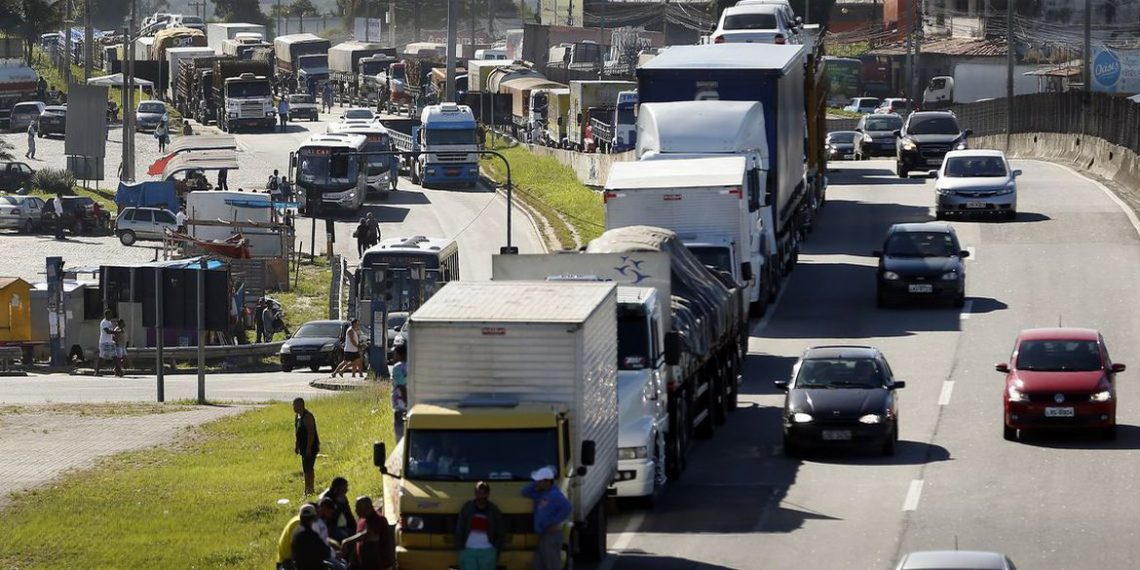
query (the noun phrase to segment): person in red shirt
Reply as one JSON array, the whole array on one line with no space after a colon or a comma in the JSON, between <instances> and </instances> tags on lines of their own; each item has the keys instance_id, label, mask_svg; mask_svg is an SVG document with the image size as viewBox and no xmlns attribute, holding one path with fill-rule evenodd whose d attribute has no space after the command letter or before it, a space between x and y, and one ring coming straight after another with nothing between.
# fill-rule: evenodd
<instances>
[{"instance_id":1,"label":"person in red shirt","mask_svg":"<svg viewBox=\"0 0 1140 570\"><path fill-rule=\"evenodd\" d=\"M467 502L460 510L456 528L455 543L460 548L459 557L459 570L496 570L498 553L502 550L504 539L502 515L498 507L489 500L490 485L480 480L475 486L474 499Z\"/></svg>"},{"instance_id":2,"label":"person in red shirt","mask_svg":"<svg viewBox=\"0 0 1140 570\"><path fill-rule=\"evenodd\" d=\"M350 570L392 570L395 566L395 543L392 529L385 517L375 510L372 500L366 496L360 496L355 503L355 510L358 518L356 534L344 540L342 544L342 551L347 553L352 549L353 555L350 564Z\"/></svg>"}]
</instances>

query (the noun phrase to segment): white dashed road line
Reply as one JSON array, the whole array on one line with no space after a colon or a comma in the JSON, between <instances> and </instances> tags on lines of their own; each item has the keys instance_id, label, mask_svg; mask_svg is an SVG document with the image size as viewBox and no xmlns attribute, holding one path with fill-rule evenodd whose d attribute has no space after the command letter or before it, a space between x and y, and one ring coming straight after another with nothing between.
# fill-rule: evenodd
<instances>
[{"instance_id":1,"label":"white dashed road line","mask_svg":"<svg viewBox=\"0 0 1140 570\"><path fill-rule=\"evenodd\" d=\"M938 406L946 406L950 404L952 393L954 386L954 381L947 380L943 383L938 402Z\"/></svg>"},{"instance_id":2,"label":"white dashed road line","mask_svg":"<svg viewBox=\"0 0 1140 570\"><path fill-rule=\"evenodd\" d=\"M924 482L922 479L911 481L902 509L904 511L916 511L918 506L922 491Z\"/></svg>"}]
</instances>

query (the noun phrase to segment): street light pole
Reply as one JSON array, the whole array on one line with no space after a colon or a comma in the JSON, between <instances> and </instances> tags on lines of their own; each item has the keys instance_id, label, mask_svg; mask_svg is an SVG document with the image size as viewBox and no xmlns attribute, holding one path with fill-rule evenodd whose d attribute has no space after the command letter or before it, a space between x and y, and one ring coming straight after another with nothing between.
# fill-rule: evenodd
<instances>
[{"instance_id":1,"label":"street light pole","mask_svg":"<svg viewBox=\"0 0 1140 570\"><path fill-rule=\"evenodd\" d=\"M1015 59L1013 24L1013 1L1009 0L1006 12L1007 42L1006 106L1006 120L1005 149L1008 154L1010 149L1013 126L1013 117L1014 109L1013 104L1014 94L1014 81Z\"/></svg>"},{"instance_id":2,"label":"street light pole","mask_svg":"<svg viewBox=\"0 0 1140 570\"><path fill-rule=\"evenodd\" d=\"M447 52L445 92L438 100L451 102L455 102L456 47L457 33L457 8L456 4L457 0L448 0L447 7Z\"/></svg>"},{"instance_id":3,"label":"street light pole","mask_svg":"<svg viewBox=\"0 0 1140 570\"><path fill-rule=\"evenodd\" d=\"M85 0L85 25L84 48L84 82L90 79L92 74L94 51L94 44L92 21L92 4L91 0Z\"/></svg>"}]
</instances>

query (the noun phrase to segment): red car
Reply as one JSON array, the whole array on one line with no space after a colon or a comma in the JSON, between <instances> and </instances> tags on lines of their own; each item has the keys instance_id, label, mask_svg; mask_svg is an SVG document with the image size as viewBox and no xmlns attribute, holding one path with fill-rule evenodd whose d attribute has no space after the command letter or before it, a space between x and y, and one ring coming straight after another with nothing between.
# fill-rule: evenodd
<instances>
[{"instance_id":1,"label":"red car","mask_svg":"<svg viewBox=\"0 0 1140 570\"><path fill-rule=\"evenodd\" d=\"M1102 335L1097 330L1072 328L1026 329L1018 335L1010 362L997 364L995 369L1006 374L1004 396L1004 439L1016 441L1020 430L1051 429L1094 429L1105 439L1114 439L1116 435L1116 409L1115 374L1125 371L1125 364L1112 363Z\"/></svg>"}]
</instances>

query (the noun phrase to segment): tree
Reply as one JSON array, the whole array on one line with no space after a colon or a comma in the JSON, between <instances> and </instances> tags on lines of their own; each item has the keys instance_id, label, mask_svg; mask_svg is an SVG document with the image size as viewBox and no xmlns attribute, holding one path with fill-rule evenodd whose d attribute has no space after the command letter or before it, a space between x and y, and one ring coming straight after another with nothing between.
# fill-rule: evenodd
<instances>
[{"instance_id":1,"label":"tree","mask_svg":"<svg viewBox=\"0 0 1140 570\"><path fill-rule=\"evenodd\" d=\"M288 12L290 16L298 17L319 16L320 14L319 10L314 6L311 0L294 0L289 6Z\"/></svg>"},{"instance_id":2,"label":"tree","mask_svg":"<svg viewBox=\"0 0 1140 570\"><path fill-rule=\"evenodd\" d=\"M41 34L59 30L62 22L62 2L58 0L3 0L0 10L0 17L8 20L12 25L4 25L5 30L17 30L24 41L25 57L29 67L32 63L32 48L38 41Z\"/></svg>"},{"instance_id":3,"label":"tree","mask_svg":"<svg viewBox=\"0 0 1140 570\"><path fill-rule=\"evenodd\" d=\"M118 29L124 26L130 10L130 3L122 0L91 0L92 8L92 23L95 28L102 29ZM86 2L79 0L73 0L74 13L80 25L82 25L85 17ZM60 2L60 9L63 10L63 2Z\"/></svg>"},{"instance_id":4,"label":"tree","mask_svg":"<svg viewBox=\"0 0 1140 570\"><path fill-rule=\"evenodd\" d=\"M227 22L246 22L267 25L269 21L265 14L261 11L258 0L215 0L215 11L220 21Z\"/></svg>"}]
</instances>

